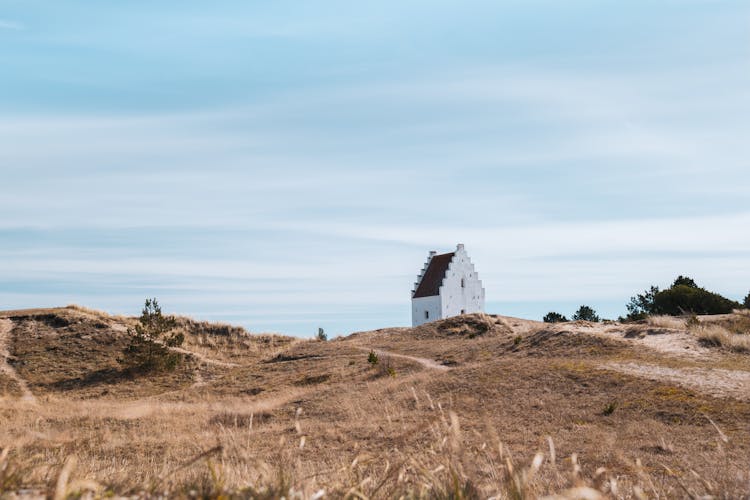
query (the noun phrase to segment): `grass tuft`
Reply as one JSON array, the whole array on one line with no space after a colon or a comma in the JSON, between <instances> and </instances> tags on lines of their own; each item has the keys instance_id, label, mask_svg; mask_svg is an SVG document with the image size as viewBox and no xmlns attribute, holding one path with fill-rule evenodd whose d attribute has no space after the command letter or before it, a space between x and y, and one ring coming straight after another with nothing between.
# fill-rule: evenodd
<instances>
[{"instance_id":1,"label":"grass tuft","mask_svg":"<svg viewBox=\"0 0 750 500\"><path fill-rule=\"evenodd\" d=\"M673 329L685 329L686 323L684 319L678 317L663 315L659 316L651 316L646 319L648 325L660 328Z\"/></svg>"},{"instance_id":2,"label":"grass tuft","mask_svg":"<svg viewBox=\"0 0 750 500\"><path fill-rule=\"evenodd\" d=\"M744 333L734 333L722 325L708 323L710 324L699 324L690 327L690 332L703 344L707 346L721 347L733 352L744 353L750 353L750 334Z\"/></svg>"}]
</instances>

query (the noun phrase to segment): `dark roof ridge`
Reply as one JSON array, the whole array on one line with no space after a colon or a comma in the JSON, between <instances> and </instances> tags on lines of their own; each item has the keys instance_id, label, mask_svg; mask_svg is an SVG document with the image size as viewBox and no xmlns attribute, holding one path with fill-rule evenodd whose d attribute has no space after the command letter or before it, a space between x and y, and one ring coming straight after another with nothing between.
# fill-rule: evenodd
<instances>
[{"instance_id":1,"label":"dark roof ridge","mask_svg":"<svg viewBox=\"0 0 750 500\"><path fill-rule=\"evenodd\" d=\"M439 291L450 264L455 256L455 252L445 253L446 254L435 255L431 258L427 268L419 284L412 297L413 298L427 297L439 295Z\"/></svg>"}]
</instances>

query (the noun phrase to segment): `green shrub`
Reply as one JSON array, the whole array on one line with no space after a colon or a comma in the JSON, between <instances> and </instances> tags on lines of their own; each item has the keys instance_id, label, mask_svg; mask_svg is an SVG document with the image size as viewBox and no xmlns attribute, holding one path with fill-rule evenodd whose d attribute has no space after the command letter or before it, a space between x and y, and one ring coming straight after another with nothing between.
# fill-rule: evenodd
<instances>
[{"instance_id":1,"label":"green shrub","mask_svg":"<svg viewBox=\"0 0 750 500\"><path fill-rule=\"evenodd\" d=\"M617 401L613 401L609 403L608 403L602 411L602 415L607 416L612 415L618 406L618 405Z\"/></svg>"},{"instance_id":2,"label":"green shrub","mask_svg":"<svg viewBox=\"0 0 750 500\"><path fill-rule=\"evenodd\" d=\"M744 307L750 309L750 293L748 293L743 302Z\"/></svg>"},{"instance_id":3,"label":"green shrub","mask_svg":"<svg viewBox=\"0 0 750 500\"><path fill-rule=\"evenodd\" d=\"M134 331L128 331L132 336L130 343L123 351L123 357L117 360L122 364L133 374L137 373L157 371L170 371L174 369L181 363L183 358L180 353L172 352L169 348L180 346L184 340L184 335L179 332L174 332L176 321L174 317L163 315L157 300L153 299L146 299L144 308Z\"/></svg>"},{"instance_id":4,"label":"green shrub","mask_svg":"<svg viewBox=\"0 0 750 500\"><path fill-rule=\"evenodd\" d=\"M739 308L740 304L703 288L699 287L693 279L685 276L679 276L668 289L662 290L655 286L651 287L642 294L634 296L626 306L629 312L628 319L633 320L642 319L649 315L663 315L704 314L722 314L729 313L734 309Z\"/></svg>"},{"instance_id":5,"label":"green shrub","mask_svg":"<svg viewBox=\"0 0 750 500\"><path fill-rule=\"evenodd\" d=\"M722 314L731 313L732 310L740 307L739 303L726 298L718 294L706 290L702 288L697 288L684 285L677 285L660 292L654 298L654 314L679 315L688 313L699 314Z\"/></svg>"},{"instance_id":6,"label":"green shrub","mask_svg":"<svg viewBox=\"0 0 750 500\"><path fill-rule=\"evenodd\" d=\"M630 301L626 306L628 312L627 319L635 321L645 319L650 314L654 314L654 297L661 291L657 286L652 286L642 294L631 297Z\"/></svg>"},{"instance_id":7,"label":"green shrub","mask_svg":"<svg viewBox=\"0 0 750 500\"><path fill-rule=\"evenodd\" d=\"M318 328L317 339L320 341L327 341L327 336L323 328Z\"/></svg>"},{"instance_id":8,"label":"green shrub","mask_svg":"<svg viewBox=\"0 0 750 500\"><path fill-rule=\"evenodd\" d=\"M672 285L672 287L681 286L686 286L692 288L699 288L695 281L692 278L680 275L675 280Z\"/></svg>"},{"instance_id":9,"label":"green shrub","mask_svg":"<svg viewBox=\"0 0 750 500\"><path fill-rule=\"evenodd\" d=\"M548 323L568 322L568 320L565 316L559 313L555 312L548 312L543 318L543 322Z\"/></svg>"},{"instance_id":10,"label":"green shrub","mask_svg":"<svg viewBox=\"0 0 750 500\"><path fill-rule=\"evenodd\" d=\"M598 317L594 309L586 305L582 305L571 318L575 321L579 321L580 320L594 322L599 322L600 318Z\"/></svg>"},{"instance_id":11,"label":"green shrub","mask_svg":"<svg viewBox=\"0 0 750 500\"><path fill-rule=\"evenodd\" d=\"M689 318L688 318L686 322L686 326L689 330L690 329L700 326L700 322L696 314L691 314Z\"/></svg>"},{"instance_id":12,"label":"green shrub","mask_svg":"<svg viewBox=\"0 0 750 500\"><path fill-rule=\"evenodd\" d=\"M368 363L372 365L376 365L378 362L378 354L371 350L368 355Z\"/></svg>"}]
</instances>

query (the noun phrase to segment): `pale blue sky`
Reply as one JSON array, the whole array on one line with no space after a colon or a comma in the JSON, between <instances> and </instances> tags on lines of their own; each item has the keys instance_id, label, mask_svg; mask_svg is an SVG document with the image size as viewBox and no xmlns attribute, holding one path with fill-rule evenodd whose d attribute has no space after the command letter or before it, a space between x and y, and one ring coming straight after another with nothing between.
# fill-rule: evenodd
<instances>
[{"instance_id":1,"label":"pale blue sky","mask_svg":"<svg viewBox=\"0 0 750 500\"><path fill-rule=\"evenodd\" d=\"M78 303L115 312L137 313L145 297L156 295L167 311L234 322L255 330L310 335L321 325L331 334L409 323L409 290L429 250L448 251L463 241L485 283L489 312L537 318L552 309L569 315L582 302L613 318L623 313L628 297L652 284L666 285L678 274L689 274L702 284L739 300L750 288L750 5L744 1L484 1L128 2L0 1L0 309Z\"/></svg>"}]
</instances>

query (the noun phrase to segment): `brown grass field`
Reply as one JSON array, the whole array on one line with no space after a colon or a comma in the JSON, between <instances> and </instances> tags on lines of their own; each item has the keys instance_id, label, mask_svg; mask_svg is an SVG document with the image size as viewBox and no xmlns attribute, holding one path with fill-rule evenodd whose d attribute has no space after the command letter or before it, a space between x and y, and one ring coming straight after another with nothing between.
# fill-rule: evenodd
<instances>
[{"instance_id":1,"label":"brown grass field","mask_svg":"<svg viewBox=\"0 0 750 500\"><path fill-rule=\"evenodd\" d=\"M272 335L252 335L239 328L180 319L179 326L186 335L185 361L174 373L130 377L117 363L135 320L71 306L66 308L0 312L0 497L65 497L344 498L750 498L750 356L744 347L750 337L750 315L739 313L695 320L656 317L638 324L545 323L488 315L468 315L413 328L396 328L358 333L324 342ZM378 364L367 363L370 350L378 354Z\"/></svg>"}]
</instances>

